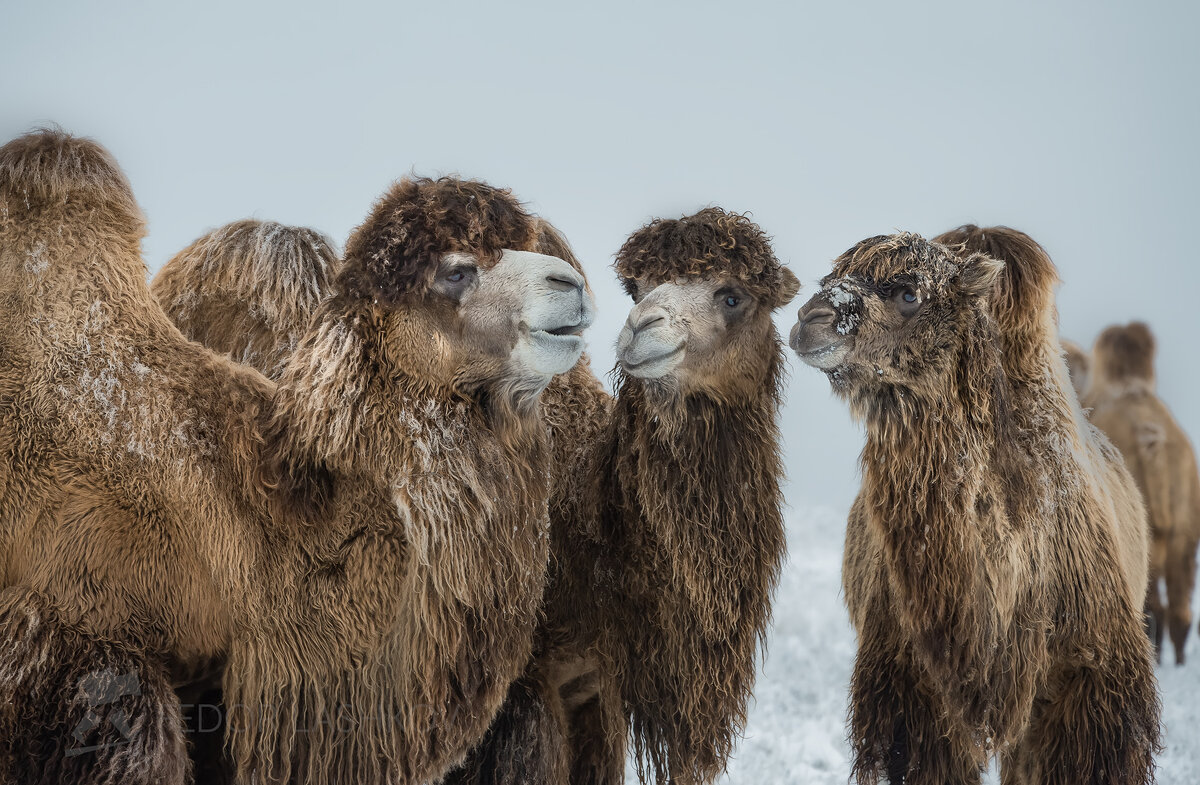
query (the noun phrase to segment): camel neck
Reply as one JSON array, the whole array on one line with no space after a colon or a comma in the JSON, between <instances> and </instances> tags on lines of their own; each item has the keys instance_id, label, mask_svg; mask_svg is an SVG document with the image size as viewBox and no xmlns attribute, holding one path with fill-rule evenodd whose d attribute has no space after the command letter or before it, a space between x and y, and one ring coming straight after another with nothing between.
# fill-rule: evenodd
<instances>
[{"instance_id":1,"label":"camel neck","mask_svg":"<svg viewBox=\"0 0 1200 785\"><path fill-rule=\"evenodd\" d=\"M291 359L281 379L274 418L269 428L267 455L286 472L314 480L310 487L296 487L301 502L306 493L317 498L332 493L331 485L367 483L383 490L420 484L437 489L454 477L491 482L480 474L479 464L523 467L536 465L536 457L544 453L546 440L538 408L505 410L503 419L497 417L488 401L459 395L399 370L386 372L370 336L377 334L364 316L351 314L318 320ZM475 488L486 502L507 495L498 488ZM514 477L525 470L512 469Z\"/></svg>"},{"instance_id":2,"label":"camel neck","mask_svg":"<svg viewBox=\"0 0 1200 785\"><path fill-rule=\"evenodd\" d=\"M632 708L631 725L640 754L653 761L672 760L671 770L685 772L697 781L706 781L720 770L745 719L746 701L753 685L758 649L769 621L771 598L785 550L776 416L781 362L777 354L756 398L731 404L700 396L687 397L667 412L649 402L639 382L626 380L617 399L610 453L615 466L603 491L604 522L616 539L614 574L619 574L620 608L635 608L640 619L616 618L630 655L638 660L621 687ZM720 673L720 688L713 686L713 673Z\"/></svg>"},{"instance_id":3,"label":"camel neck","mask_svg":"<svg viewBox=\"0 0 1200 785\"><path fill-rule=\"evenodd\" d=\"M774 362L768 379L757 398L729 405L703 396L688 396L668 412L649 402L639 382L626 380L616 402L617 437L620 442L615 475L625 504L633 508L637 528L625 536L649 539L642 551L655 557L645 568L653 572L649 584L670 584L667 595L684 604L707 633L718 634L736 623L750 594L759 593L754 602L763 600L777 568L782 546L779 479L782 473L778 450L779 437L775 417L778 404L779 364ZM749 586L739 583L747 570L755 574Z\"/></svg>"}]
</instances>

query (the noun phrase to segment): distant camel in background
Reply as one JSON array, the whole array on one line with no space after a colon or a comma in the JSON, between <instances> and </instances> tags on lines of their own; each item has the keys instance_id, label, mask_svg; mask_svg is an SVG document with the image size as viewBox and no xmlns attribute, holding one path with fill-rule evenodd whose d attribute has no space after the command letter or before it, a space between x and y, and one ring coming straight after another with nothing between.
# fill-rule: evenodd
<instances>
[{"instance_id":1,"label":"distant camel in background","mask_svg":"<svg viewBox=\"0 0 1200 785\"><path fill-rule=\"evenodd\" d=\"M1169 629L1177 665L1185 662L1185 644L1192 620L1191 600L1195 581L1197 545L1200 541L1200 480L1195 453L1188 439L1156 392L1154 336L1145 324L1136 322L1123 326L1116 325L1106 328L1095 341L1090 384L1085 394L1084 404L1092 409L1091 419L1120 449L1145 498L1149 516L1151 536L1149 579L1146 603L1148 622L1160 662L1164 628ZM1166 607L1162 601L1159 582L1165 579L1167 594Z\"/></svg>"},{"instance_id":2,"label":"distant camel in background","mask_svg":"<svg viewBox=\"0 0 1200 785\"><path fill-rule=\"evenodd\" d=\"M1083 348L1074 342L1063 338L1060 342L1062 346L1072 385L1078 397L1082 401L1090 381L1091 365L1091 358Z\"/></svg>"}]
</instances>

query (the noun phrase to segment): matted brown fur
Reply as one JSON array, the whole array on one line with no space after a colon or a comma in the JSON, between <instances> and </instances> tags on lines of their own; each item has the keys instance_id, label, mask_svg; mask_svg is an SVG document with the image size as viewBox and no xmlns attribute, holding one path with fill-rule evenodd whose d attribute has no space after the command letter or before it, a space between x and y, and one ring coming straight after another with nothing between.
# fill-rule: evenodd
<instances>
[{"instance_id":1,"label":"matted brown fur","mask_svg":"<svg viewBox=\"0 0 1200 785\"><path fill-rule=\"evenodd\" d=\"M956 254L912 233L866 239L839 257L815 300L823 298L855 338L849 357L826 373L868 428L862 459L863 486L848 523L843 585L859 644L851 686L850 731L857 782L977 783L990 752L1000 753L1005 783L1149 783L1158 736L1158 703L1146 638L1141 634L1136 561L1145 554L1121 532L1139 522L1122 518L1110 495L1112 447L1090 432L1069 385L1056 337L1045 334L1054 300L1036 292L1020 292L994 318L991 301L1002 267L981 254ZM1042 335L1042 343L1010 354L999 318L1022 322L1026 335ZM906 287L919 295L920 310L905 318L889 302ZM1048 276L1009 278L1017 288L1046 284Z\"/></svg>"},{"instance_id":2,"label":"matted brown fur","mask_svg":"<svg viewBox=\"0 0 1200 785\"><path fill-rule=\"evenodd\" d=\"M1118 547L1124 575L1134 592L1145 577L1148 522L1142 496L1124 462L1105 434L1083 415L1079 403L1081 399L1066 365L1058 332L1054 290L1060 279L1057 268L1043 247L1024 232L1004 226L984 227L966 225L938 236L934 241L952 247L958 254L981 254L1003 262L988 303L999 330L1003 366L1011 387L1011 415L1019 431L1047 429L1064 417L1072 418L1094 470L1103 476L1099 491L1116 513Z\"/></svg>"},{"instance_id":3,"label":"matted brown fur","mask_svg":"<svg viewBox=\"0 0 1200 785\"><path fill-rule=\"evenodd\" d=\"M1084 402L1092 411L1091 420L1106 433L1119 448L1147 503L1151 535L1149 579L1146 601L1149 628L1160 660L1164 629L1169 629L1177 664L1185 663L1184 649L1192 618L1191 601L1195 580L1197 546L1200 541L1200 477L1192 444L1157 394L1154 369L1155 341L1148 326L1137 321L1128 325L1109 326L1100 334L1093 349L1094 371ZM1165 580L1167 601L1164 607L1159 582Z\"/></svg>"},{"instance_id":4,"label":"matted brown fur","mask_svg":"<svg viewBox=\"0 0 1200 785\"><path fill-rule=\"evenodd\" d=\"M330 294L339 259L333 241L311 228L287 226L270 221L240 220L208 232L170 259L150 282L151 291L168 316L186 337L239 362L253 366L270 378L277 379L290 355L294 352L318 304Z\"/></svg>"},{"instance_id":5,"label":"matted brown fur","mask_svg":"<svg viewBox=\"0 0 1200 785\"><path fill-rule=\"evenodd\" d=\"M227 655L224 688L235 715L230 744L242 780L261 782L423 782L437 779L481 735L529 656L546 561L546 442L537 407L473 376L432 379L412 358L431 359L411 321L434 317L420 296L437 248L476 250L484 267L496 248L531 249L534 225L508 193L470 182L411 180L390 190L348 244L347 264L275 388L265 377L184 339L153 300L139 249L144 224L126 182L106 152L92 142L42 131L0 147L0 294L7 326L0 333L0 444L11 460L0 468L0 583L43 593L66 625L98 638L123 641L181 678ZM258 480L274 476L276 491Z\"/></svg>"}]
</instances>

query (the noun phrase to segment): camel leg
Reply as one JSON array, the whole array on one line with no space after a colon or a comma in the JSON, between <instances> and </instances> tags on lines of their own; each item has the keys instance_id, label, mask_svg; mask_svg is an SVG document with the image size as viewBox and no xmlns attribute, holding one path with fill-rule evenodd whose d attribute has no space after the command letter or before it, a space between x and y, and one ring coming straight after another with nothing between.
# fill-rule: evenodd
<instances>
[{"instance_id":1,"label":"camel leg","mask_svg":"<svg viewBox=\"0 0 1200 785\"><path fill-rule=\"evenodd\" d=\"M1185 662L1185 644L1192 620L1191 599L1195 582L1197 541L1190 537L1174 537L1169 545L1166 566L1167 610L1170 637L1175 650L1176 664L1182 666Z\"/></svg>"},{"instance_id":2,"label":"camel leg","mask_svg":"<svg viewBox=\"0 0 1200 785\"><path fill-rule=\"evenodd\" d=\"M470 753L466 761L443 780L444 785L557 785L566 781L567 762L565 721L556 691L539 674L527 674L511 684L505 702L479 745Z\"/></svg>"},{"instance_id":3,"label":"camel leg","mask_svg":"<svg viewBox=\"0 0 1200 785\"><path fill-rule=\"evenodd\" d=\"M1161 664L1161 657L1166 615L1166 610L1163 603L1159 586L1161 578L1164 574L1166 566L1166 539L1154 532L1151 540L1147 592L1145 600L1145 615L1147 631L1154 646L1156 661Z\"/></svg>"},{"instance_id":4,"label":"camel leg","mask_svg":"<svg viewBox=\"0 0 1200 785\"><path fill-rule=\"evenodd\" d=\"M181 704L182 717L189 744L189 753L196 782L205 785L231 785L235 780L235 769L231 757L226 753L224 743L227 710L224 704L219 675L210 673L204 678L176 687L175 692Z\"/></svg>"},{"instance_id":5,"label":"camel leg","mask_svg":"<svg viewBox=\"0 0 1200 785\"><path fill-rule=\"evenodd\" d=\"M571 711L570 756L570 785L618 785L624 781L625 765L625 719L617 701L605 700L605 694L598 694Z\"/></svg>"},{"instance_id":6,"label":"camel leg","mask_svg":"<svg viewBox=\"0 0 1200 785\"><path fill-rule=\"evenodd\" d=\"M909 658L907 649L882 636L860 635L860 647L856 658L851 685L850 733L854 756L852 779L860 784L877 783L882 778L893 785L963 785L980 783L984 754L970 743L968 734L952 726L936 694L920 681L917 669Z\"/></svg>"},{"instance_id":7,"label":"camel leg","mask_svg":"<svg viewBox=\"0 0 1200 785\"><path fill-rule=\"evenodd\" d=\"M43 595L13 587L0 592L0 782L81 784L119 782L131 785L183 785L191 780L179 705L162 664L125 645L95 638L63 622Z\"/></svg>"},{"instance_id":8,"label":"camel leg","mask_svg":"<svg viewBox=\"0 0 1200 785\"><path fill-rule=\"evenodd\" d=\"M1075 667L1049 674L1046 688L1035 703L1031 722L1015 753L1008 758L1025 779L1006 779L1005 782L1028 782L1043 785L1146 785L1153 781L1153 757L1158 747L1159 711L1156 687L1150 662L1129 656L1123 657L1119 652L1103 667Z\"/></svg>"}]
</instances>

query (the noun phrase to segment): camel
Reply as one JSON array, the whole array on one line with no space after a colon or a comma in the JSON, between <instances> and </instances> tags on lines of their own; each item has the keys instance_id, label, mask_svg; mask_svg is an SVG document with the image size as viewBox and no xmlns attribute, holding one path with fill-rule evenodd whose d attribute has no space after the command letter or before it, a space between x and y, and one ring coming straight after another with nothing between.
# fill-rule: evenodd
<instances>
[{"instance_id":1,"label":"camel","mask_svg":"<svg viewBox=\"0 0 1200 785\"><path fill-rule=\"evenodd\" d=\"M0 584L6 601L19 593L45 599L65 629L91 636L91 650L110 640L157 667L174 683L223 660L225 698L236 708L229 745L241 782L424 782L438 779L475 744L529 658L548 557L546 443L538 396L553 376L574 366L594 310L578 272L560 260L533 252L536 225L508 192L471 180L406 178L389 189L350 238L334 283L276 383L183 337L151 297L139 246L145 223L124 174L100 145L56 131L38 131L0 147L0 291L7 327L0 331L0 441L11 461L0 466ZM17 635L0 652L5 700L19 694L28 644ZM0 737L31 735L18 713ZM65 664L74 650L64 644L46 654ZM157 749L179 749L167 738Z\"/></svg>"},{"instance_id":2,"label":"camel","mask_svg":"<svg viewBox=\"0 0 1200 785\"><path fill-rule=\"evenodd\" d=\"M164 311L185 336L277 380L297 346L318 304L331 293L339 258L332 240L313 229L257 220L239 220L207 233L169 260L151 281L150 290Z\"/></svg>"},{"instance_id":3,"label":"camel","mask_svg":"<svg viewBox=\"0 0 1200 785\"><path fill-rule=\"evenodd\" d=\"M552 567L534 659L481 746L451 782L613 783L623 781L627 743L632 742L640 778L686 783L711 782L723 770L744 717L784 548L776 413L782 380L782 347L769 315L796 295L798 280L778 262L763 231L744 216L710 208L678 220L655 220L632 234L617 255L616 270L635 303L618 340L617 397L610 402L595 382L562 388L587 415L562 426L566 470L555 477L551 502Z\"/></svg>"},{"instance_id":4,"label":"camel","mask_svg":"<svg viewBox=\"0 0 1200 785\"><path fill-rule=\"evenodd\" d=\"M296 347L296 336L305 329L317 305L331 294L336 258L329 255L333 245L314 229L243 220L213 230L173 257L151 283L151 290L182 334L274 378ZM562 456L575 445L592 441L610 399L591 369L588 356L584 353L568 373L556 375L541 395L543 418L547 425L552 455ZM228 762L218 739L220 727L210 720L208 728L192 736L197 778L207 782L226 777ZM202 707L219 718L226 715L218 671L180 691L185 712ZM534 215L535 251L567 261L586 281L583 268L563 235L547 220ZM569 461L553 460L550 467L552 488L558 486L572 467ZM529 683L520 680L511 686L512 696L520 695ZM200 729L204 717L185 716L189 727ZM519 711L515 697L505 703L505 712ZM281 286L275 279L281 272L289 285ZM529 754L528 739L520 740L524 754Z\"/></svg>"},{"instance_id":5,"label":"camel","mask_svg":"<svg viewBox=\"0 0 1200 785\"><path fill-rule=\"evenodd\" d=\"M1087 352L1075 342L1063 338L1061 344L1068 369L1070 380L1078 398L1082 401L1090 381L1091 359Z\"/></svg>"},{"instance_id":6,"label":"camel","mask_svg":"<svg viewBox=\"0 0 1200 785\"><path fill-rule=\"evenodd\" d=\"M990 754L998 752L1005 783L1144 783L1152 780L1159 710L1148 643L1140 628L1141 583L1136 562L1146 554L1142 522L1109 485L1114 449L1090 429L1069 389L1066 367L1053 335L1052 265L1005 264L981 253L963 253L909 233L865 239L837 258L820 291L801 309L789 343L805 363L822 371L868 432L862 458L863 486L848 524L843 584L859 643L851 685L850 724L854 778L861 783L978 783ZM1017 400L1033 406L1022 414Z\"/></svg>"},{"instance_id":7,"label":"camel","mask_svg":"<svg viewBox=\"0 0 1200 785\"><path fill-rule=\"evenodd\" d=\"M1106 327L1094 343L1092 380L1084 401L1092 410L1091 420L1118 446L1147 503L1151 536L1149 579L1146 600L1147 621L1160 663L1164 629L1169 629L1177 665L1185 664L1185 644L1192 620L1191 600L1195 579L1197 546L1200 541L1200 481L1195 454L1189 440L1156 393L1154 336L1143 322ZM1159 583L1166 582L1167 606L1163 605Z\"/></svg>"}]
</instances>

